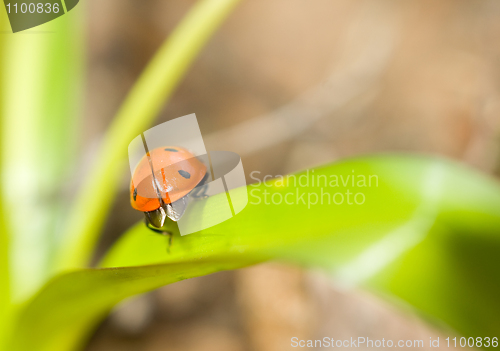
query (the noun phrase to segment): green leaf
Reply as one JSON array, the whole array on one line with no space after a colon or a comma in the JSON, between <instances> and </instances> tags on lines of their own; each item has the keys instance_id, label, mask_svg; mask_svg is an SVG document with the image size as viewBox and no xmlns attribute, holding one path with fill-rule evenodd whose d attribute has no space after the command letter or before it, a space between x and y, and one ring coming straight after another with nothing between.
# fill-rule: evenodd
<instances>
[{"instance_id":1,"label":"green leaf","mask_svg":"<svg viewBox=\"0 0 500 351\"><path fill-rule=\"evenodd\" d=\"M62 245L58 262L59 269L66 269L85 266L89 260L122 176L127 158L128 145L131 140L148 128L164 105L192 62L208 40L239 0L202 0L197 3L158 51L130 92L106 134L96 162L78 195L69 217L67 232Z\"/></svg>"},{"instance_id":2,"label":"green leaf","mask_svg":"<svg viewBox=\"0 0 500 351\"><path fill-rule=\"evenodd\" d=\"M5 196L3 188L0 186L0 346L1 348L7 326L11 307L10 280L10 264L9 260L10 232L7 227L5 208ZM0 135L3 135L4 121L3 115L5 98L4 94L5 86L0 81ZM0 70L4 71L5 44L5 40L0 36ZM0 30L4 31L8 30L8 18L5 12L0 11ZM0 174L4 167L3 156L0 152Z\"/></svg>"},{"instance_id":3,"label":"green leaf","mask_svg":"<svg viewBox=\"0 0 500 351\"><path fill-rule=\"evenodd\" d=\"M1 136L2 168L1 190L5 198L6 222L2 229L10 228L11 285L13 298L19 302L27 298L43 284L52 271L52 258L57 246L58 234L57 229L64 212L62 191L74 164L79 117L83 65L82 56L83 41L79 34L81 30L80 15L76 12L59 18L31 30L15 34L4 33L1 38L5 52L2 56L1 94L3 102L1 114L2 132ZM2 16L5 16L5 7L1 6Z\"/></svg>"},{"instance_id":4,"label":"green leaf","mask_svg":"<svg viewBox=\"0 0 500 351\"><path fill-rule=\"evenodd\" d=\"M446 324L466 335L495 335L499 329L500 304L496 299L500 292L498 254L500 247L500 185L495 181L459 165L440 159L403 156L377 156L350 160L297 174L282 182L278 181L248 186L250 202L244 210L229 220L196 233L181 237L171 221L174 238L171 254L167 253L167 238L149 231L142 223L135 226L116 244L103 261L101 269L90 269L66 273L49 282L25 309L15 329L10 350L63 350L83 336L83 331L98 320L117 302L129 296L183 279L227 269L233 269L270 259L275 259L307 267L320 267L345 286L360 286L394 300L407 302L429 317ZM327 199L347 192L364 194L365 201L357 206L354 201L327 205ZM298 200L291 204L276 203L288 193L288 203L302 194L311 200L323 195L323 204ZM334 177L348 182L334 186ZM359 186L362 178L366 180L366 187ZM220 199L216 197L208 199L216 204ZM348 176L356 175L354 185Z\"/></svg>"},{"instance_id":5,"label":"green leaf","mask_svg":"<svg viewBox=\"0 0 500 351\"><path fill-rule=\"evenodd\" d=\"M212 273L226 269L232 269L241 267L242 263L236 260L206 260L202 262L195 261L164 265L127 268L101 269L86 269L63 274L49 282L23 312L20 317L15 332L7 349L12 351L21 350L52 351L77 349L77 345L81 345L82 339L95 324L99 320L104 317L111 307L119 301L131 295L145 292L170 283L189 278Z\"/></svg>"}]
</instances>

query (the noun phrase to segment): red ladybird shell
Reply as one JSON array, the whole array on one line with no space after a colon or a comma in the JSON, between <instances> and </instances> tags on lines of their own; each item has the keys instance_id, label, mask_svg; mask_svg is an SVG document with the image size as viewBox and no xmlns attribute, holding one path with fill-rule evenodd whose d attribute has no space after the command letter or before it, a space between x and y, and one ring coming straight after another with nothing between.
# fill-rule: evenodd
<instances>
[{"instance_id":1,"label":"red ladybird shell","mask_svg":"<svg viewBox=\"0 0 500 351\"><path fill-rule=\"evenodd\" d=\"M134 209L144 212L154 211L160 207L160 202L158 196L158 192L166 204L174 202L185 196L197 186L204 177L208 168L201 162L190 152L184 148L168 146L169 147L161 147L150 151L149 155L145 155L141 160L137 166L132 177L130 188L130 194L131 204Z\"/></svg>"}]
</instances>

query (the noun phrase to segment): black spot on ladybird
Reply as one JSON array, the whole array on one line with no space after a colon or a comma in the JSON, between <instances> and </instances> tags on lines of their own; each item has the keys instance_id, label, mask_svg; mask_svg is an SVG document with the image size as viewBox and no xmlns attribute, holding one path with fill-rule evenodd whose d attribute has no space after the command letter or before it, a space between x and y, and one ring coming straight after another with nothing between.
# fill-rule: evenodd
<instances>
[{"instance_id":1,"label":"black spot on ladybird","mask_svg":"<svg viewBox=\"0 0 500 351\"><path fill-rule=\"evenodd\" d=\"M187 179L191 178L190 177L190 173L187 172L183 170L179 170L178 173L183 177Z\"/></svg>"},{"instance_id":2,"label":"black spot on ladybird","mask_svg":"<svg viewBox=\"0 0 500 351\"><path fill-rule=\"evenodd\" d=\"M133 197L134 201L136 201L137 193L137 188L135 188L133 193Z\"/></svg>"},{"instance_id":3,"label":"black spot on ladybird","mask_svg":"<svg viewBox=\"0 0 500 351\"><path fill-rule=\"evenodd\" d=\"M163 150L173 152L178 152L178 150L173 148L166 148Z\"/></svg>"}]
</instances>

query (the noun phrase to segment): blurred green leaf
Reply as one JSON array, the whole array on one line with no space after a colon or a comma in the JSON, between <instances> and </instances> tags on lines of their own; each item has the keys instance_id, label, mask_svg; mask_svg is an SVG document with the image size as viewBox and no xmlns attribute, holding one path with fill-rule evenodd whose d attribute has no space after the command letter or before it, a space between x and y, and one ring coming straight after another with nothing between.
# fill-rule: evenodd
<instances>
[{"instance_id":1,"label":"blurred green leaf","mask_svg":"<svg viewBox=\"0 0 500 351\"><path fill-rule=\"evenodd\" d=\"M58 226L64 216L63 195L63 184L67 183L75 159L78 124L80 119L83 61L80 13L74 12L33 29L17 34L3 33L1 38L3 47L1 83L2 89L2 132L1 136L2 178L1 182L2 192L5 196L7 225L11 228L10 247L12 297L18 302L27 298L47 279L52 269L52 258L56 250L58 237ZM2 15L5 19L5 7L1 6Z\"/></svg>"},{"instance_id":2,"label":"blurred green leaf","mask_svg":"<svg viewBox=\"0 0 500 351\"><path fill-rule=\"evenodd\" d=\"M149 127L197 55L234 6L239 0L202 0L197 2L164 44L160 48L130 92L116 116L105 137L96 162L82 188L71 212L65 237L61 248L58 266L62 269L81 267L87 264L93 252L94 246L113 200L127 160L128 145L130 141Z\"/></svg>"},{"instance_id":3,"label":"blurred green leaf","mask_svg":"<svg viewBox=\"0 0 500 351\"><path fill-rule=\"evenodd\" d=\"M6 333L11 307L10 284L10 267L9 260L10 234L7 225L5 210L5 196L3 188L0 186L0 349L3 345L4 335ZM5 87L0 81L0 135L2 135L3 127L3 109L5 97L4 93ZM0 77L3 76L4 67L5 43L4 36L0 36ZM0 31L4 31L8 30L8 19L6 13L0 11ZM4 168L2 153L0 153L0 175Z\"/></svg>"},{"instance_id":4,"label":"blurred green leaf","mask_svg":"<svg viewBox=\"0 0 500 351\"><path fill-rule=\"evenodd\" d=\"M128 268L106 269L86 269L63 274L49 282L22 313L13 337L7 349L12 351L22 350L52 351L77 349L81 347L82 340L97 322L104 317L111 307L119 301L131 295L145 292L170 283L189 278L212 273L225 269L232 269L241 267L241 263L235 260L230 261L220 260L206 260L202 262L195 261L164 265Z\"/></svg>"},{"instance_id":5,"label":"blurred green leaf","mask_svg":"<svg viewBox=\"0 0 500 351\"><path fill-rule=\"evenodd\" d=\"M283 184L277 182L249 185L250 202L244 210L230 220L196 233L180 237L175 224L171 222L174 240L170 255L166 252L168 238L151 232L142 223L132 228L112 249L102 263L103 267L124 267L80 270L63 274L48 283L26 308L17 324L9 350L32 350L36 344L38 350L61 350L82 337L83 333L116 303L126 297L183 279L223 270L237 268L269 259L276 259L308 267L320 267L345 286L360 286L392 299L409 303L427 316L445 323L465 335L495 335L499 329L500 304L496 299L500 292L498 253L500 246L500 185L495 181L459 165L440 159L403 156L381 156L354 159L300 173ZM326 198L349 190L352 194L364 193L364 204L326 204ZM288 193L302 195L313 200L323 195L324 203L265 204L265 198L278 200ZM319 176L348 178L345 186L318 185ZM374 176L371 187L359 187L358 176ZM355 184L347 176L357 175ZM207 200L218 202L217 196Z\"/></svg>"}]
</instances>

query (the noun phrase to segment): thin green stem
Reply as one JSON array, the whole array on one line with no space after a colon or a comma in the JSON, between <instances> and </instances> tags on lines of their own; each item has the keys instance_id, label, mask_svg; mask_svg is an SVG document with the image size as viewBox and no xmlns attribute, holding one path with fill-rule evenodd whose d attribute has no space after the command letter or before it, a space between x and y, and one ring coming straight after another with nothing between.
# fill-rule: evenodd
<instances>
[{"instance_id":1,"label":"thin green stem","mask_svg":"<svg viewBox=\"0 0 500 351\"><path fill-rule=\"evenodd\" d=\"M66 235L61 247L58 265L60 269L67 269L86 265L91 257L95 244L117 190L118 184L122 177L127 157L127 146L132 139L150 126L166 101L204 45L237 3L239 0L202 0L195 5L168 39L160 48L131 91L116 116L105 138L96 163L90 172L77 197L75 204L70 213Z\"/></svg>"}]
</instances>

